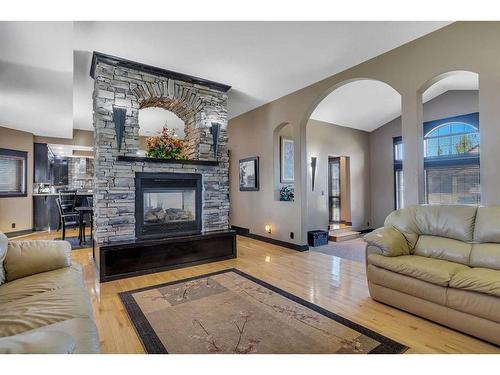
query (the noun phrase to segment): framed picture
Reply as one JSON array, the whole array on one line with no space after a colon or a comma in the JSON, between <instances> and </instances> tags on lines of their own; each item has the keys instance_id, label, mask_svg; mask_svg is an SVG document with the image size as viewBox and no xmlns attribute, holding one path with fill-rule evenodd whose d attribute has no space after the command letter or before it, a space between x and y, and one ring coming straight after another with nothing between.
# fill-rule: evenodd
<instances>
[{"instance_id":1,"label":"framed picture","mask_svg":"<svg viewBox=\"0 0 500 375\"><path fill-rule=\"evenodd\" d=\"M294 183L294 143L293 139L286 138L284 137L280 137L280 179L281 183Z\"/></svg>"},{"instance_id":2,"label":"framed picture","mask_svg":"<svg viewBox=\"0 0 500 375\"><path fill-rule=\"evenodd\" d=\"M239 160L239 181L240 191L259 191L259 157L251 157L249 158Z\"/></svg>"}]
</instances>

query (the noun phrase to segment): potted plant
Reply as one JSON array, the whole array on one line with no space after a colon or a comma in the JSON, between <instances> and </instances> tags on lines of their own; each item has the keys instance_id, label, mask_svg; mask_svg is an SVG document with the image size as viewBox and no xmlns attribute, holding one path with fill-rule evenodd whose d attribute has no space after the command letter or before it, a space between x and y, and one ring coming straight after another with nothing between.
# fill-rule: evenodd
<instances>
[{"instance_id":1,"label":"potted plant","mask_svg":"<svg viewBox=\"0 0 500 375\"><path fill-rule=\"evenodd\" d=\"M291 186L287 185L280 187L280 201L294 201L294 188Z\"/></svg>"},{"instance_id":2,"label":"potted plant","mask_svg":"<svg viewBox=\"0 0 500 375\"><path fill-rule=\"evenodd\" d=\"M165 159L170 159L185 160L185 144L183 140L176 137L175 131L164 127L159 135L152 136L147 138L147 146L146 157Z\"/></svg>"}]
</instances>

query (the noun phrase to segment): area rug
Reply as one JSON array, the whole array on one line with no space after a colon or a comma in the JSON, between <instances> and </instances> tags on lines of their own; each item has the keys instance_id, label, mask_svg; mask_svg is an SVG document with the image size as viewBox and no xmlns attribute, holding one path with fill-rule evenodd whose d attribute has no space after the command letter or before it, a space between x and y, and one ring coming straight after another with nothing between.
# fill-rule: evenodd
<instances>
[{"instance_id":1,"label":"area rug","mask_svg":"<svg viewBox=\"0 0 500 375\"><path fill-rule=\"evenodd\" d=\"M75 237L66 237L65 240L71 244L72 250L86 249L87 248L92 247L92 241L90 237L91 236L86 236L86 242L82 241L80 245L78 236L73 236ZM62 240L62 238L61 237L57 237L53 239L56 240Z\"/></svg>"},{"instance_id":2,"label":"area rug","mask_svg":"<svg viewBox=\"0 0 500 375\"><path fill-rule=\"evenodd\" d=\"M344 354L353 353L402 353L408 348L390 339L236 269L229 269L187 279L125 292L119 294L134 327L147 353L189 353L193 354L216 353L246 354L251 353L267 354L334 353Z\"/></svg>"}]
</instances>

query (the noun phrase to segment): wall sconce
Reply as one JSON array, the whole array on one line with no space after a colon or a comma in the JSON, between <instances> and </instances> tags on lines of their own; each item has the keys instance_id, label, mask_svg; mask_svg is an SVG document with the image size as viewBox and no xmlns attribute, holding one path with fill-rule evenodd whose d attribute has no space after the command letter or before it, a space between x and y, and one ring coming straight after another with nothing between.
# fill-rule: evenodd
<instances>
[{"instance_id":1,"label":"wall sconce","mask_svg":"<svg viewBox=\"0 0 500 375\"><path fill-rule=\"evenodd\" d=\"M116 134L118 151L121 151L121 146L123 138L123 136L125 128L126 112L126 108L121 108L113 106L113 120L115 127L115 132Z\"/></svg>"},{"instance_id":2,"label":"wall sconce","mask_svg":"<svg viewBox=\"0 0 500 375\"><path fill-rule=\"evenodd\" d=\"M311 161L312 179L312 191L314 191L315 185L316 166L317 164L317 157L311 157Z\"/></svg>"},{"instance_id":3,"label":"wall sconce","mask_svg":"<svg viewBox=\"0 0 500 375\"><path fill-rule=\"evenodd\" d=\"M266 226L265 224L265 230L267 233L271 234L271 225L267 224Z\"/></svg>"},{"instance_id":4,"label":"wall sconce","mask_svg":"<svg viewBox=\"0 0 500 375\"><path fill-rule=\"evenodd\" d=\"M212 122L210 130L213 139L213 143L214 159L217 159L218 142L219 138L220 131L221 125L218 123L216 123Z\"/></svg>"}]
</instances>

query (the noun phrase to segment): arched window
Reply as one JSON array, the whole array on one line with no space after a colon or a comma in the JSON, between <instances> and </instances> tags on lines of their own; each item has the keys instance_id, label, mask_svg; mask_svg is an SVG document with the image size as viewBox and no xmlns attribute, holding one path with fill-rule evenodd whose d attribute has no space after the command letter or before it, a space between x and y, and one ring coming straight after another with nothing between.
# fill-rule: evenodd
<instances>
[{"instance_id":1,"label":"arched window","mask_svg":"<svg viewBox=\"0 0 500 375\"><path fill-rule=\"evenodd\" d=\"M476 126L463 122L457 121L442 124L435 127L424 136L424 154L426 158L445 157L454 157L460 155L475 154L479 154L479 130Z\"/></svg>"},{"instance_id":2,"label":"arched window","mask_svg":"<svg viewBox=\"0 0 500 375\"><path fill-rule=\"evenodd\" d=\"M479 164L480 160L479 139L479 113L472 114L443 119L424 123L424 148L425 188L426 202L432 204L480 204L480 175Z\"/></svg>"}]
</instances>

